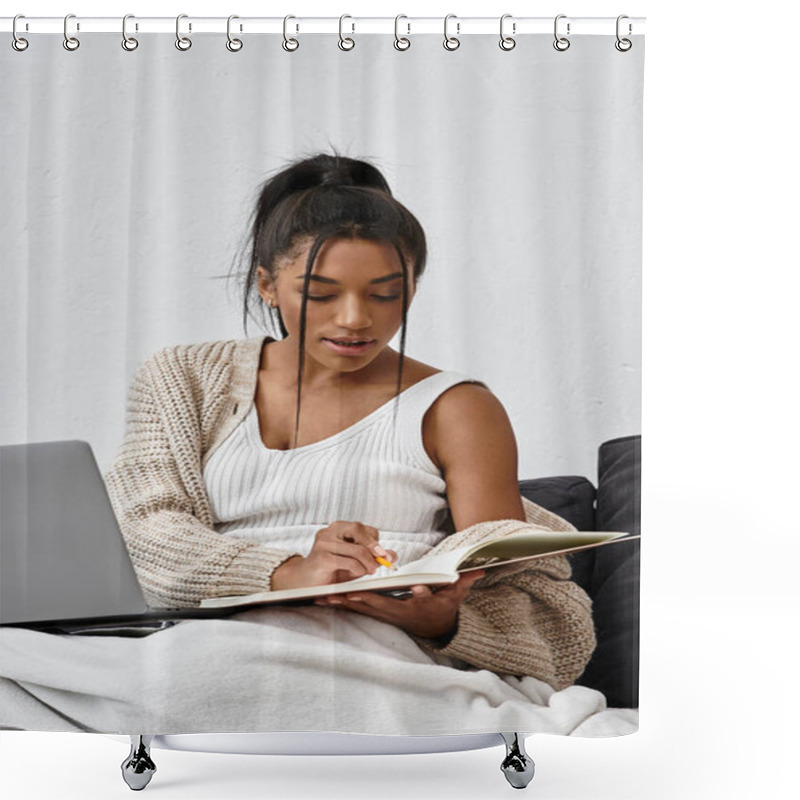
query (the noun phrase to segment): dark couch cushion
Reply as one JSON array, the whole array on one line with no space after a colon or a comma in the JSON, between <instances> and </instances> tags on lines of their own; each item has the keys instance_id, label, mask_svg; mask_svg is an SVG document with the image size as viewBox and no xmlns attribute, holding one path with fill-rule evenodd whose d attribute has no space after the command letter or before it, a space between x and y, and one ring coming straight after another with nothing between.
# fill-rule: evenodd
<instances>
[{"instance_id":1,"label":"dark couch cushion","mask_svg":"<svg viewBox=\"0 0 800 800\"><path fill-rule=\"evenodd\" d=\"M638 707L639 637L639 566L640 546L637 542L614 544L592 551L591 578L583 586L592 598L598 646L587 668L577 683L598 689L605 694L610 707ZM640 534L640 494L641 436L629 436L605 442L599 449L596 530L617 530Z\"/></svg>"},{"instance_id":2,"label":"dark couch cushion","mask_svg":"<svg viewBox=\"0 0 800 800\"><path fill-rule=\"evenodd\" d=\"M558 476L524 480L519 485L521 494L531 501L560 516L572 524L579 530L594 530L594 520L595 488L587 478L576 476Z\"/></svg>"}]
</instances>

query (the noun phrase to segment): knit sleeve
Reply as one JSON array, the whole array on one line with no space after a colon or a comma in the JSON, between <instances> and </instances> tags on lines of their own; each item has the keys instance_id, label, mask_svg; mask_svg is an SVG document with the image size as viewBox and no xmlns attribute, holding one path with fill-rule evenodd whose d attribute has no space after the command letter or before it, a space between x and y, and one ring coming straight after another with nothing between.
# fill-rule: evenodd
<instances>
[{"instance_id":1,"label":"knit sleeve","mask_svg":"<svg viewBox=\"0 0 800 800\"><path fill-rule=\"evenodd\" d=\"M421 647L461 660L474 667L504 674L533 676L560 690L574 683L584 670L596 646L596 638L589 597L578 585L570 580L571 568L566 556L557 556L518 566L514 572L490 570L485 577L475 583L459 609L457 628L449 641L439 643L414 636ZM490 525L486 523L453 535L454 545L474 536L474 532L483 530L494 536L509 534L533 525L538 529L573 529L567 522L525 501L528 522L502 521Z\"/></svg>"},{"instance_id":2,"label":"knit sleeve","mask_svg":"<svg viewBox=\"0 0 800 800\"><path fill-rule=\"evenodd\" d=\"M504 674L528 675L541 679L558 690L573 684L586 667L596 644L590 600L580 587L563 577L564 569L569 575L569 567L564 556L553 559L549 569L541 566L502 578L494 585L476 583L459 610L457 631L444 647L436 647L417 637L418 643L441 654L456 658L472 666Z\"/></svg>"},{"instance_id":3,"label":"knit sleeve","mask_svg":"<svg viewBox=\"0 0 800 800\"><path fill-rule=\"evenodd\" d=\"M200 489L187 490L187 478L194 477L200 482L199 449L190 435L174 436L168 430L170 421L156 398L153 362L146 362L135 375L129 394L125 435L118 456L105 476L110 498L137 575L149 604L155 607L192 607L209 597L246 594L270 589L271 575L278 566L294 554L216 533L208 508L198 501ZM190 393L179 386L177 392L182 397L187 417L198 416ZM198 462L189 470L185 465L194 461ZM183 425L191 430L191 422Z\"/></svg>"}]
</instances>

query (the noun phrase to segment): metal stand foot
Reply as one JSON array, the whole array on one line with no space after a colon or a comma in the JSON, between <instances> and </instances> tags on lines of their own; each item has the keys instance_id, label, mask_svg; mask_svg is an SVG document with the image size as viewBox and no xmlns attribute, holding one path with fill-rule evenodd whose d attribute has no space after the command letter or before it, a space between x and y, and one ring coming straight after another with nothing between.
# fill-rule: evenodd
<instances>
[{"instance_id":1,"label":"metal stand foot","mask_svg":"<svg viewBox=\"0 0 800 800\"><path fill-rule=\"evenodd\" d=\"M130 735L131 743L131 750L129 755L121 765L123 779L132 790L138 791L144 789L149 783L157 768L150 756L150 744L154 735Z\"/></svg>"},{"instance_id":2,"label":"metal stand foot","mask_svg":"<svg viewBox=\"0 0 800 800\"><path fill-rule=\"evenodd\" d=\"M510 785L515 788L522 789L526 787L534 777L535 767L534 762L526 752L524 746L524 737L518 733L501 733L506 745L506 756L501 765L501 769Z\"/></svg>"}]
</instances>

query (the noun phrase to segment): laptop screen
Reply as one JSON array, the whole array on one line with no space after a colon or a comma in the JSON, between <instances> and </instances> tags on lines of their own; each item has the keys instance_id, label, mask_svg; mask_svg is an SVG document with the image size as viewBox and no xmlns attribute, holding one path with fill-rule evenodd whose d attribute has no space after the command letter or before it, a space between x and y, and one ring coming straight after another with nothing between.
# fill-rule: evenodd
<instances>
[{"instance_id":1,"label":"laptop screen","mask_svg":"<svg viewBox=\"0 0 800 800\"><path fill-rule=\"evenodd\" d=\"M5 624L57 620L112 617L147 612L147 605L137 579L89 443L78 441L63 441L1 446L0 451L0 623Z\"/></svg>"}]
</instances>

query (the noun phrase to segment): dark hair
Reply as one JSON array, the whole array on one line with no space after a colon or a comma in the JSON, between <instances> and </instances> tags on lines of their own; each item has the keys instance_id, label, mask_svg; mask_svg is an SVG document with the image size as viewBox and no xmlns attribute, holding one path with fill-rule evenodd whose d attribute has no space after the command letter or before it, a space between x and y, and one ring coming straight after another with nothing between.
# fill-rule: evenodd
<instances>
[{"instance_id":1,"label":"dark hair","mask_svg":"<svg viewBox=\"0 0 800 800\"><path fill-rule=\"evenodd\" d=\"M376 167L364 161L337 155L319 154L292 163L263 183L252 217L248 238L247 269L243 271L243 322L246 335L248 318L260 306L265 321L265 307L257 292L257 267L263 267L274 282L279 270L279 260L288 257L296 258L302 248L311 240L306 262L301 313L295 444L299 427L301 387L305 350L306 313L308 289L314 263L321 248L331 238L379 240L393 246L399 257L403 273L402 324L396 398L401 390L404 359L410 267L414 286L424 271L427 253L425 233L413 214L393 197L386 179ZM278 308L268 308L269 315L276 315L281 338L288 335Z\"/></svg>"}]
</instances>

